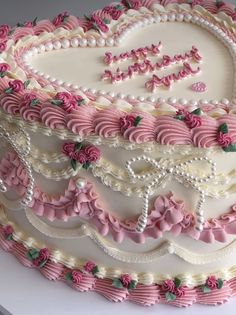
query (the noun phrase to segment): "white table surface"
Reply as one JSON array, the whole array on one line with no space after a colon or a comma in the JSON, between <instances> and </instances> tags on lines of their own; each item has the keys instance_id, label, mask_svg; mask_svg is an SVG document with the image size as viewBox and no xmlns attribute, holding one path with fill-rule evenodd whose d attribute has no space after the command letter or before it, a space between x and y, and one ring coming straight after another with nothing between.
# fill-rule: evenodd
<instances>
[{"instance_id":1,"label":"white table surface","mask_svg":"<svg viewBox=\"0 0 236 315\"><path fill-rule=\"evenodd\" d=\"M173 315L179 314L202 315L231 315L235 314L236 306L236 297L224 305L216 307L212 307L199 305L195 305L190 308L180 309L164 305L157 305L148 308L139 306L128 302L117 304L109 302L101 296L93 292L85 293L79 293L63 283L50 281L45 278L36 270L27 268L20 264L15 257L0 250L0 304L14 315L88 315L92 314L101 315L140 315L150 314ZM40 18L53 17L59 12L67 10L71 12L87 13L94 9L102 8L113 0L59 0L55 1L43 0L0 0L1 7L0 14L0 24L7 23L15 24L19 21L31 19L36 16ZM231 0L232 3L236 3L236 0Z\"/></svg>"}]
</instances>

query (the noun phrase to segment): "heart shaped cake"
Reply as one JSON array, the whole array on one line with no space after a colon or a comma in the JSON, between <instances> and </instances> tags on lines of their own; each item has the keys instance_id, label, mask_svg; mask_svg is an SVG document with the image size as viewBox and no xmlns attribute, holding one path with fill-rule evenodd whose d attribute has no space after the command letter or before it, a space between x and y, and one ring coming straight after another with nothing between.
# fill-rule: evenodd
<instances>
[{"instance_id":1,"label":"heart shaped cake","mask_svg":"<svg viewBox=\"0 0 236 315\"><path fill-rule=\"evenodd\" d=\"M18 23L13 29L7 25L0 25L0 135L3 141L0 154L0 247L14 255L24 265L38 270L48 279L61 281L79 291L95 291L113 302L129 301L146 306L162 303L183 307L196 303L214 305L222 304L236 294L236 161L236 15L234 6L218 0L122 0L86 16L78 18L66 12L60 14L51 21L47 20Z\"/></svg>"}]
</instances>

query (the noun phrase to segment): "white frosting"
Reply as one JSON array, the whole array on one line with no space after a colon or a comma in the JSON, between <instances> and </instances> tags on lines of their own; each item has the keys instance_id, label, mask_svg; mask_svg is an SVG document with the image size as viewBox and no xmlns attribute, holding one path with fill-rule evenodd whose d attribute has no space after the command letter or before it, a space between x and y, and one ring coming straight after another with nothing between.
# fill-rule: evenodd
<instances>
[{"instance_id":1,"label":"white frosting","mask_svg":"<svg viewBox=\"0 0 236 315\"><path fill-rule=\"evenodd\" d=\"M117 94L121 93L130 94L137 96L141 95L145 97L151 96L169 98L167 97L179 98L183 97L187 99L199 100L203 98L209 100L233 99L234 69L233 60L228 50L219 39L208 31L197 25L183 22L168 22L149 25L137 30L133 30L125 40L117 47L98 47L94 48L88 47L83 47L49 51L49 52L31 57L28 61L30 65L39 72L45 73L56 79L71 83L78 86L84 86L91 89L102 90ZM160 56L149 58L154 62L160 61L161 56L165 54L172 56L190 51L193 45L198 48L203 59L200 65L201 71L199 75L174 83L171 89L161 88L155 93L146 90L145 86L145 82L151 79L152 74L136 76L132 79L124 81L120 83L112 84L109 82L100 81L100 77L106 68L114 71L119 67L122 71L134 62L130 60L110 66L105 65L103 59L105 52L110 51L115 55L152 44L157 44L160 40L163 46ZM203 93L196 93L191 90L191 85L198 81L203 81L207 86L207 91ZM161 77L171 73L177 73L181 67L181 62L180 65L172 66L165 70L161 70L154 73ZM191 63L194 69L199 65Z\"/></svg>"}]
</instances>

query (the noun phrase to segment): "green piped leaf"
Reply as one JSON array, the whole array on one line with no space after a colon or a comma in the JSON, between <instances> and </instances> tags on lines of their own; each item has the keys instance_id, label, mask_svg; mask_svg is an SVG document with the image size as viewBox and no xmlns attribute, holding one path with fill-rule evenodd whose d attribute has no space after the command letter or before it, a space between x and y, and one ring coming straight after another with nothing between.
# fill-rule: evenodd
<instances>
[{"instance_id":1,"label":"green piped leaf","mask_svg":"<svg viewBox=\"0 0 236 315\"><path fill-rule=\"evenodd\" d=\"M33 260L37 258L38 258L39 254L39 251L33 248L31 249L27 252L27 258L32 261Z\"/></svg>"},{"instance_id":2,"label":"green piped leaf","mask_svg":"<svg viewBox=\"0 0 236 315\"><path fill-rule=\"evenodd\" d=\"M13 234L9 234L6 238L6 240L10 241L13 240Z\"/></svg>"},{"instance_id":3,"label":"green piped leaf","mask_svg":"<svg viewBox=\"0 0 236 315\"><path fill-rule=\"evenodd\" d=\"M110 24L110 20L106 18L104 18L103 21L105 24Z\"/></svg>"},{"instance_id":4,"label":"green piped leaf","mask_svg":"<svg viewBox=\"0 0 236 315\"><path fill-rule=\"evenodd\" d=\"M77 167L77 163L76 160L72 159L71 162L71 166L74 171L76 171Z\"/></svg>"},{"instance_id":5,"label":"green piped leaf","mask_svg":"<svg viewBox=\"0 0 236 315\"><path fill-rule=\"evenodd\" d=\"M30 83L30 80L26 80L24 83L24 87L26 90L29 85Z\"/></svg>"},{"instance_id":6,"label":"green piped leaf","mask_svg":"<svg viewBox=\"0 0 236 315\"><path fill-rule=\"evenodd\" d=\"M95 275L99 272L99 270L98 266L95 266L92 271L92 274Z\"/></svg>"},{"instance_id":7,"label":"green piped leaf","mask_svg":"<svg viewBox=\"0 0 236 315\"><path fill-rule=\"evenodd\" d=\"M85 100L82 98L80 99L78 99L77 102L78 106L85 104Z\"/></svg>"},{"instance_id":8,"label":"green piped leaf","mask_svg":"<svg viewBox=\"0 0 236 315\"><path fill-rule=\"evenodd\" d=\"M230 131L228 131L228 127L227 123L224 123L220 125L218 129L218 131L224 133L222 134L226 134Z\"/></svg>"},{"instance_id":9,"label":"green piped leaf","mask_svg":"<svg viewBox=\"0 0 236 315\"><path fill-rule=\"evenodd\" d=\"M223 279L219 278L217 281L217 288L220 289L223 287L224 281Z\"/></svg>"},{"instance_id":10,"label":"green piped leaf","mask_svg":"<svg viewBox=\"0 0 236 315\"><path fill-rule=\"evenodd\" d=\"M135 127L137 127L140 123L143 118L141 116L137 116L135 119L134 124Z\"/></svg>"},{"instance_id":11,"label":"green piped leaf","mask_svg":"<svg viewBox=\"0 0 236 315\"><path fill-rule=\"evenodd\" d=\"M83 164L83 168L86 170L88 170L90 168L91 164L90 162L87 162Z\"/></svg>"},{"instance_id":12,"label":"green piped leaf","mask_svg":"<svg viewBox=\"0 0 236 315\"><path fill-rule=\"evenodd\" d=\"M136 287L138 282L134 280L132 280L129 285L128 288L130 290L134 290Z\"/></svg>"},{"instance_id":13,"label":"green piped leaf","mask_svg":"<svg viewBox=\"0 0 236 315\"><path fill-rule=\"evenodd\" d=\"M119 278L115 278L112 283L113 286L119 289L122 289L123 287L123 285L120 279Z\"/></svg>"},{"instance_id":14,"label":"green piped leaf","mask_svg":"<svg viewBox=\"0 0 236 315\"><path fill-rule=\"evenodd\" d=\"M44 267L47 262L47 260L45 260L41 262L39 266L39 268L40 268Z\"/></svg>"},{"instance_id":15,"label":"green piped leaf","mask_svg":"<svg viewBox=\"0 0 236 315\"><path fill-rule=\"evenodd\" d=\"M18 22L16 26L19 27L24 27L24 24L20 22Z\"/></svg>"},{"instance_id":16,"label":"green piped leaf","mask_svg":"<svg viewBox=\"0 0 236 315\"><path fill-rule=\"evenodd\" d=\"M33 99L30 104L31 106L35 106L39 104L40 103L39 99L35 98L37 99Z\"/></svg>"},{"instance_id":17,"label":"green piped leaf","mask_svg":"<svg viewBox=\"0 0 236 315\"><path fill-rule=\"evenodd\" d=\"M191 112L191 114L197 115L201 115L202 113L201 109L199 108L196 109Z\"/></svg>"},{"instance_id":18,"label":"green piped leaf","mask_svg":"<svg viewBox=\"0 0 236 315\"><path fill-rule=\"evenodd\" d=\"M166 292L165 295L165 297L167 301L168 302L176 300L176 295L174 293L170 292Z\"/></svg>"},{"instance_id":19,"label":"green piped leaf","mask_svg":"<svg viewBox=\"0 0 236 315\"><path fill-rule=\"evenodd\" d=\"M73 273L69 272L65 274L65 279L68 281L72 281L72 274Z\"/></svg>"},{"instance_id":20,"label":"green piped leaf","mask_svg":"<svg viewBox=\"0 0 236 315\"><path fill-rule=\"evenodd\" d=\"M211 290L208 286L204 285L203 285L200 287L203 293L210 293L211 291Z\"/></svg>"},{"instance_id":21,"label":"green piped leaf","mask_svg":"<svg viewBox=\"0 0 236 315\"><path fill-rule=\"evenodd\" d=\"M123 10L125 8L121 5L116 5L115 8L117 10Z\"/></svg>"},{"instance_id":22,"label":"green piped leaf","mask_svg":"<svg viewBox=\"0 0 236 315\"><path fill-rule=\"evenodd\" d=\"M51 104L58 106L62 105L63 103L63 101L61 100L51 100Z\"/></svg>"},{"instance_id":23,"label":"green piped leaf","mask_svg":"<svg viewBox=\"0 0 236 315\"><path fill-rule=\"evenodd\" d=\"M8 88L3 91L7 94L11 94L13 90L11 87Z\"/></svg>"},{"instance_id":24,"label":"green piped leaf","mask_svg":"<svg viewBox=\"0 0 236 315\"><path fill-rule=\"evenodd\" d=\"M229 146L221 148L226 152L236 152L236 144L230 144Z\"/></svg>"},{"instance_id":25,"label":"green piped leaf","mask_svg":"<svg viewBox=\"0 0 236 315\"><path fill-rule=\"evenodd\" d=\"M69 16L64 16L62 22L63 20L63 24L64 23L68 22Z\"/></svg>"},{"instance_id":26,"label":"green piped leaf","mask_svg":"<svg viewBox=\"0 0 236 315\"><path fill-rule=\"evenodd\" d=\"M181 286L181 280L180 279L176 277L177 278L174 278L175 287L178 288Z\"/></svg>"},{"instance_id":27,"label":"green piped leaf","mask_svg":"<svg viewBox=\"0 0 236 315\"><path fill-rule=\"evenodd\" d=\"M183 115L176 115L174 118L178 120L179 120L183 121L185 118L185 116Z\"/></svg>"},{"instance_id":28,"label":"green piped leaf","mask_svg":"<svg viewBox=\"0 0 236 315\"><path fill-rule=\"evenodd\" d=\"M81 142L77 142L75 145L75 149L78 151L80 151L82 149L83 145L83 143Z\"/></svg>"},{"instance_id":29,"label":"green piped leaf","mask_svg":"<svg viewBox=\"0 0 236 315\"><path fill-rule=\"evenodd\" d=\"M3 78L7 73L8 72L0 72L0 78Z\"/></svg>"},{"instance_id":30,"label":"green piped leaf","mask_svg":"<svg viewBox=\"0 0 236 315\"><path fill-rule=\"evenodd\" d=\"M33 26L36 26L37 25L37 21L38 17L35 17L35 18L32 23Z\"/></svg>"},{"instance_id":31,"label":"green piped leaf","mask_svg":"<svg viewBox=\"0 0 236 315\"><path fill-rule=\"evenodd\" d=\"M88 21L92 20L91 19L91 17L86 15L84 15L84 18Z\"/></svg>"}]
</instances>

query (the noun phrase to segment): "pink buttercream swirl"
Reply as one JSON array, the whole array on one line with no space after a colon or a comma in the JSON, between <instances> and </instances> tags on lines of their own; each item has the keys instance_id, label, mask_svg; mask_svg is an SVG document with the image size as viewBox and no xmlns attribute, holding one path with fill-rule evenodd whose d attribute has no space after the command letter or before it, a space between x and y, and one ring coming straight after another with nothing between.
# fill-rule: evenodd
<instances>
[{"instance_id":1,"label":"pink buttercream swirl","mask_svg":"<svg viewBox=\"0 0 236 315\"><path fill-rule=\"evenodd\" d=\"M223 148L225 148L229 146L232 142L232 140L231 136L227 133L227 134L220 131L217 135L217 141L219 145Z\"/></svg>"},{"instance_id":2,"label":"pink buttercream swirl","mask_svg":"<svg viewBox=\"0 0 236 315\"><path fill-rule=\"evenodd\" d=\"M121 133L124 134L126 130L132 127L137 127L139 123L142 119L142 117L138 116L136 116L129 114L127 115L126 115L120 118L120 125ZM139 121L136 120L139 119Z\"/></svg>"}]
</instances>

